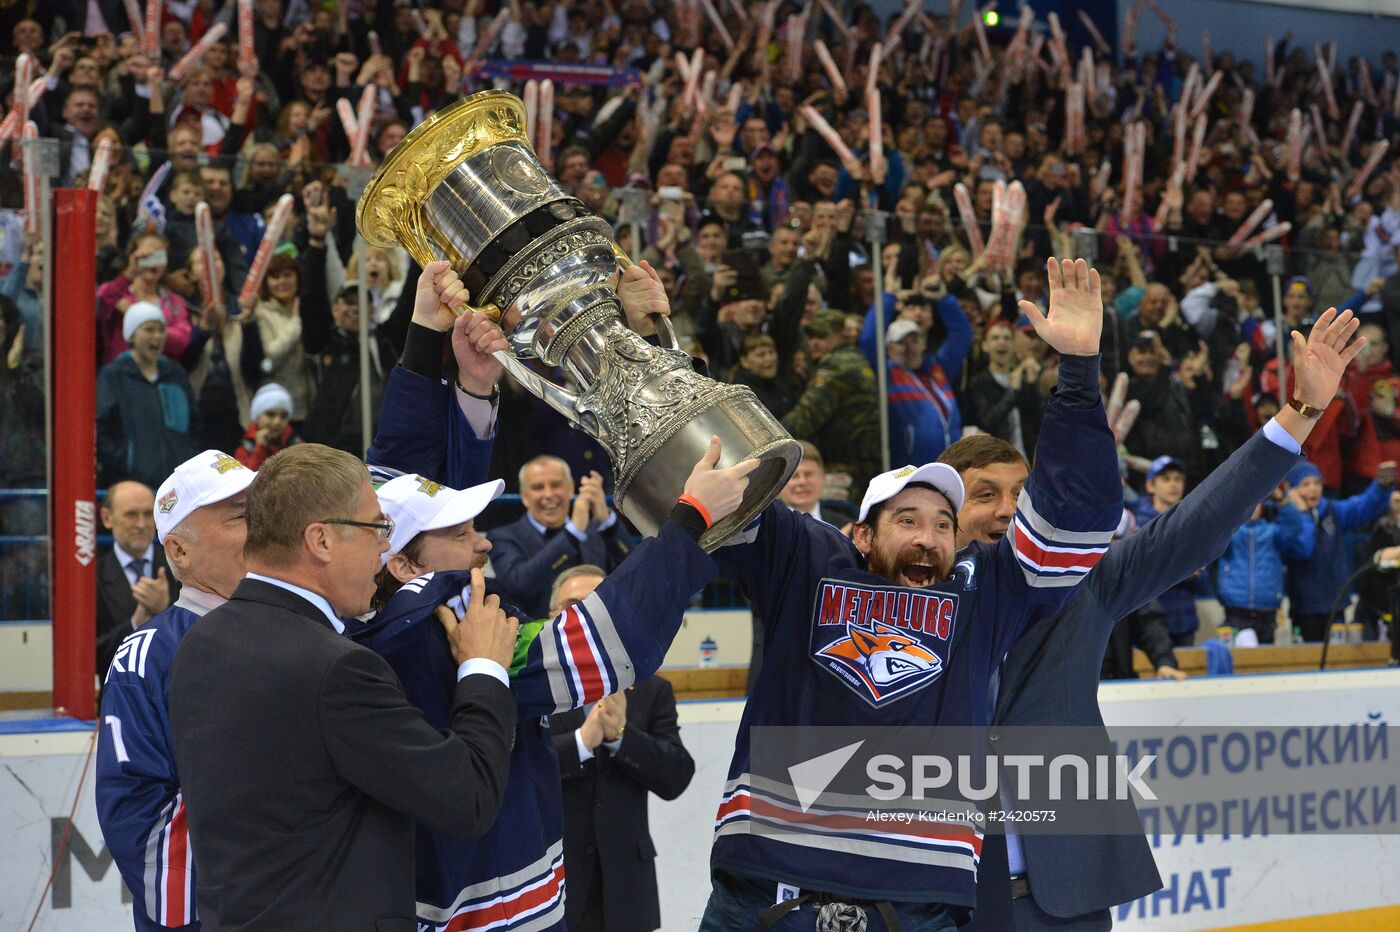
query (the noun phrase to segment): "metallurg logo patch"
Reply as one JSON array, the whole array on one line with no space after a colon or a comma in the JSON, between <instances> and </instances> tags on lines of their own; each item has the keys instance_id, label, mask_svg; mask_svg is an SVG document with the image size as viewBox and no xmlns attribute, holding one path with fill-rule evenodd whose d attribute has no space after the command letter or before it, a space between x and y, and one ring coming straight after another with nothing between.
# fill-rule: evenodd
<instances>
[{"instance_id":1,"label":"metallurg logo patch","mask_svg":"<svg viewBox=\"0 0 1400 932\"><path fill-rule=\"evenodd\" d=\"M873 706L879 707L931 684L944 670L955 623L958 596L896 587L880 588L823 579L816 600L812 630L812 653L815 661Z\"/></svg>"}]
</instances>

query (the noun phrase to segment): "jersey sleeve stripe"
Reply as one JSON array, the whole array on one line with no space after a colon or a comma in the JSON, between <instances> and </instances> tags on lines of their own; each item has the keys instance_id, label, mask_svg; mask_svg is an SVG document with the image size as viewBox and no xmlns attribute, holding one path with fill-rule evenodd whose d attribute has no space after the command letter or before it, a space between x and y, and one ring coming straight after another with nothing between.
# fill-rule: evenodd
<instances>
[{"instance_id":1,"label":"jersey sleeve stripe","mask_svg":"<svg viewBox=\"0 0 1400 932\"><path fill-rule=\"evenodd\" d=\"M578 607L591 622L598 636L598 643L602 650L604 662L608 669L614 692L627 688L635 682L636 677L634 664L618 631L608 607L601 597L595 592L586 597Z\"/></svg>"},{"instance_id":2,"label":"jersey sleeve stripe","mask_svg":"<svg viewBox=\"0 0 1400 932\"><path fill-rule=\"evenodd\" d=\"M551 694L554 701L556 711L563 711L575 707L576 699L565 665L561 638L562 616L540 632L537 640L541 649L541 661L546 671Z\"/></svg>"},{"instance_id":3,"label":"jersey sleeve stripe","mask_svg":"<svg viewBox=\"0 0 1400 932\"><path fill-rule=\"evenodd\" d=\"M1056 527L1039 514L1028 490L1023 489L1017 501L1017 511L1030 531L1044 543L1068 548L1077 547L1104 547L1110 543L1118 520L1115 515L1114 526L1102 530L1084 531L1072 531Z\"/></svg>"},{"instance_id":4,"label":"jersey sleeve stripe","mask_svg":"<svg viewBox=\"0 0 1400 932\"><path fill-rule=\"evenodd\" d=\"M166 852L162 920L167 927L176 927L188 924L192 919L191 875L190 852L185 808L181 797L177 797L176 809L166 836Z\"/></svg>"}]
</instances>

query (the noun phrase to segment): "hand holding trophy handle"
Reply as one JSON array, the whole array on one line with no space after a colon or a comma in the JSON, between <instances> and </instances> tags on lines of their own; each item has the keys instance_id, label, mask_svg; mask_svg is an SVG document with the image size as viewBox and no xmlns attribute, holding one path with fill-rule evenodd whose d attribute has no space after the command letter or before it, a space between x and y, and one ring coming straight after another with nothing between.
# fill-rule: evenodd
<instances>
[{"instance_id":1,"label":"hand holding trophy handle","mask_svg":"<svg viewBox=\"0 0 1400 932\"><path fill-rule=\"evenodd\" d=\"M653 314L657 322L659 340L663 348L684 352L680 345L672 325L668 317L661 314ZM611 245L617 260L619 270L624 272L635 264L615 241Z\"/></svg>"}]
</instances>

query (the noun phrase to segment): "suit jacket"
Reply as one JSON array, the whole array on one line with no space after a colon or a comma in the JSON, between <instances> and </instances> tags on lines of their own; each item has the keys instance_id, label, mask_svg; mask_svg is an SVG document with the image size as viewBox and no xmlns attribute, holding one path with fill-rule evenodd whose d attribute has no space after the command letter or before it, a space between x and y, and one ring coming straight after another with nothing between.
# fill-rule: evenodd
<instances>
[{"instance_id":1,"label":"suit jacket","mask_svg":"<svg viewBox=\"0 0 1400 932\"><path fill-rule=\"evenodd\" d=\"M680 740L674 694L670 682L654 674L627 690L627 724L616 755L600 745L593 759L581 763L574 733L585 721L586 710L576 709L549 717L562 775L565 824L564 855L570 893L565 903L568 928L577 931L590 893L603 895L604 928L611 932L650 932L661 925L654 861L657 854L649 833L647 793L651 792L668 801L676 798L686 789L694 773L694 762Z\"/></svg>"},{"instance_id":2,"label":"suit jacket","mask_svg":"<svg viewBox=\"0 0 1400 932\"><path fill-rule=\"evenodd\" d=\"M1003 663L989 738L996 740L998 726L1076 725L1104 727L1097 700L1100 667L1114 623L1224 553L1233 532L1301 459L1260 434L1256 434L1177 505L1125 539L1114 543L1060 612L1030 629L1016 642ZM1053 917L1109 920L1108 907L1145 896L1163 886L1147 841L1143 834L1089 836L1022 834L1020 838L1033 899L1039 908ZM971 928L981 930L1013 929L1005 841L989 833L979 867L976 909ZM1046 809L1054 805L1033 798L1017 807ZM1106 731L1101 744L1109 754Z\"/></svg>"},{"instance_id":3,"label":"suit jacket","mask_svg":"<svg viewBox=\"0 0 1400 932\"><path fill-rule=\"evenodd\" d=\"M450 733L434 730L408 701L390 667L375 653L337 633L317 608L298 595L258 580L244 580L227 603L211 612L183 638L171 670L170 717L173 745L199 878L198 905L205 932L224 930L352 929L379 932L416 932L414 878L414 820L466 835L482 834L494 822L504 791L517 706L508 688L490 675L471 675L456 683Z\"/></svg>"},{"instance_id":4,"label":"suit jacket","mask_svg":"<svg viewBox=\"0 0 1400 932\"><path fill-rule=\"evenodd\" d=\"M133 632L131 618L137 607L131 591L131 582L113 548L106 548L98 555L97 572L98 592L96 630L97 639L96 658L96 671L100 680L104 680L114 654L121 641ZM155 576L159 569L165 568L172 604L179 598L180 585L169 569L163 549L158 543L154 546L153 565L147 575Z\"/></svg>"},{"instance_id":5,"label":"suit jacket","mask_svg":"<svg viewBox=\"0 0 1400 932\"><path fill-rule=\"evenodd\" d=\"M599 531L591 523L585 540L579 541L565 528L543 536L531 523L528 515L522 515L518 520L487 532L493 546L490 556L496 578L515 604L529 612L531 619L549 618L549 594L555 578L564 570L577 565L594 564L611 573L630 550L620 517L607 531Z\"/></svg>"}]
</instances>

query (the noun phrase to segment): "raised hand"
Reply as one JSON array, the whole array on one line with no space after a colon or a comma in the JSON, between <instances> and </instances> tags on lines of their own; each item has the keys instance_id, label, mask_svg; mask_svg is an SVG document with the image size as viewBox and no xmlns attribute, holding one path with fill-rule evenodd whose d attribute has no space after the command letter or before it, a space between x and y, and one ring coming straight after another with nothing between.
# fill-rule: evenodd
<instances>
[{"instance_id":1,"label":"raised hand","mask_svg":"<svg viewBox=\"0 0 1400 932\"><path fill-rule=\"evenodd\" d=\"M684 494L700 502L708 513L709 523L714 525L737 510L742 501L749 482L748 475L759 466L759 460L746 460L734 466L722 469L716 468L722 451L719 437L712 437L707 451L694 468L684 487Z\"/></svg>"},{"instance_id":2,"label":"raised hand","mask_svg":"<svg viewBox=\"0 0 1400 932\"><path fill-rule=\"evenodd\" d=\"M1052 256L1047 263L1049 290L1049 313L1044 315L1033 302L1023 300L1019 302L1020 309L1030 320L1039 336L1061 355L1097 355L1103 323L1103 309L1099 274L1084 259L1060 261Z\"/></svg>"},{"instance_id":3,"label":"raised hand","mask_svg":"<svg viewBox=\"0 0 1400 932\"><path fill-rule=\"evenodd\" d=\"M654 335L657 331L657 317L669 317L671 310L670 303L659 275L648 261L644 260L627 268L620 276L616 289L620 303L630 329L642 336Z\"/></svg>"},{"instance_id":4,"label":"raised hand","mask_svg":"<svg viewBox=\"0 0 1400 932\"><path fill-rule=\"evenodd\" d=\"M412 319L416 323L439 332L446 332L452 328L457 316L456 310L465 303L467 296L465 288L447 261L439 260L428 263L419 276Z\"/></svg>"},{"instance_id":5,"label":"raised hand","mask_svg":"<svg viewBox=\"0 0 1400 932\"><path fill-rule=\"evenodd\" d=\"M501 378L502 366L493 354L499 351L508 351L508 344L499 326L484 313L469 311L453 323L450 340L458 368L458 382L463 390L480 397L489 396Z\"/></svg>"},{"instance_id":6,"label":"raised hand","mask_svg":"<svg viewBox=\"0 0 1400 932\"><path fill-rule=\"evenodd\" d=\"M1306 340L1297 330L1292 332L1294 351L1295 383L1294 396L1298 401L1320 409L1325 408L1336 396L1342 375L1348 365L1367 343L1365 338L1351 339L1359 327L1360 322L1350 310L1337 314L1336 308L1330 308L1318 318Z\"/></svg>"}]
</instances>

